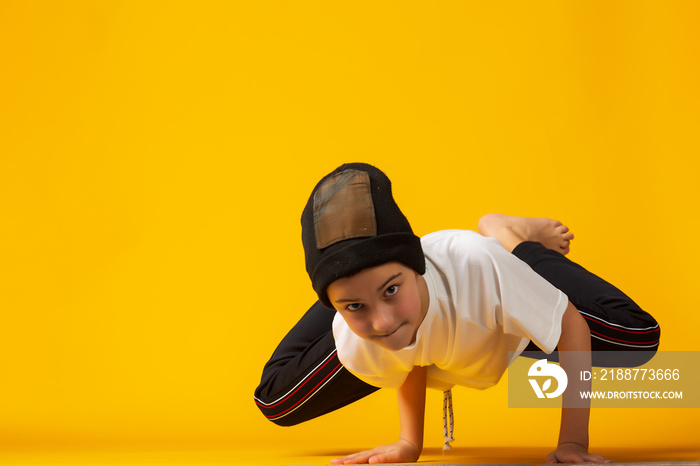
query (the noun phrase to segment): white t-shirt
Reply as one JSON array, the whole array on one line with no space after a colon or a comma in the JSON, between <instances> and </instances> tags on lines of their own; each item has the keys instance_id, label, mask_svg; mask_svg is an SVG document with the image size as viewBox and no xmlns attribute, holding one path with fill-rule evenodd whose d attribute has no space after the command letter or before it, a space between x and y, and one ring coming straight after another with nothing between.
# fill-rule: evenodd
<instances>
[{"instance_id":1,"label":"white t-shirt","mask_svg":"<svg viewBox=\"0 0 700 466\"><path fill-rule=\"evenodd\" d=\"M333 331L339 359L350 372L371 385L387 388L398 388L414 366L428 366L427 375L428 387L443 390L459 385L482 389L495 385L510 364L531 340L548 354L556 348L561 331L561 320L568 303L567 296L538 275L525 263L504 249L496 238L486 238L473 231L447 230L429 234L421 239L426 261L425 279L430 298L428 311L417 332L415 343L397 351L391 351L359 337L352 332L338 312L334 318Z\"/></svg>"}]
</instances>

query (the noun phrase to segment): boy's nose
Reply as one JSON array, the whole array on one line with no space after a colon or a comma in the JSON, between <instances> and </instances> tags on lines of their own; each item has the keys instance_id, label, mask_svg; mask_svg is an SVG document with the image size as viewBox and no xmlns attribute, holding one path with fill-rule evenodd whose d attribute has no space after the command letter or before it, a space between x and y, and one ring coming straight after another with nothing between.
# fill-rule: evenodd
<instances>
[{"instance_id":1,"label":"boy's nose","mask_svg":"<svg viewBox=\"0 0 700 466\"><path fill-rule=\"evenodd\" d=\"M393 330L395 319L392 310L390 306L380 305L375 308L375 312L373 318L373 326L375 331L381 334L389 332Z\"/></svg>"}]
</instances>

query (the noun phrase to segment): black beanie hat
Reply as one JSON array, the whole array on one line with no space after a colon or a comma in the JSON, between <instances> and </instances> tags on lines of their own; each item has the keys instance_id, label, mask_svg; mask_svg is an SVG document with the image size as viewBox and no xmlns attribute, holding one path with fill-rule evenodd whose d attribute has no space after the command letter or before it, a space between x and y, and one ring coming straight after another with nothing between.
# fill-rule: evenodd
<instances>
[{"instance_id":1,"label":"black beanie hat","mask_svg":"<svg viewBox=\"0 0 700 466\"><path fill-rule=\"evenodd\" d=\"M364 269L394 261L402 263L422 275L425 271L425 261L420 240L412 231L409 223L393 199L390 180L380 169L364 163L343 164L323 178L315 187L302 214L302 239L305 252L306 268L319 299L327 308L333 309L326 292L327 286L337 279L353 275Z\"/></svg>"}]
</instances>

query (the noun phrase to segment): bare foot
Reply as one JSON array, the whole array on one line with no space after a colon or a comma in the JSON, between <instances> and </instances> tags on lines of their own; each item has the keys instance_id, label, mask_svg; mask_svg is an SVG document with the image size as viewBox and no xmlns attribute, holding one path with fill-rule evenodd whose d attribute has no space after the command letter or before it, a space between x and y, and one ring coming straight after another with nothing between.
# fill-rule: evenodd
<instances>
[{"instance_id":1,"label":"bare foot","mask_svg":"<svg viewBox=\"0 0 700 466\"><path fill-rule=\"evenodd\" d=\"M505 248L511 252L519 244L524 241L533 241L540 242L546 247L565 255L570 252L570 241L574 239L574 235L570 233L568 228L560 222L552 219L508 216L500 214L487 214L479 220L478 229L482 235L498 239Z\"/></svg>"}]
</instances>

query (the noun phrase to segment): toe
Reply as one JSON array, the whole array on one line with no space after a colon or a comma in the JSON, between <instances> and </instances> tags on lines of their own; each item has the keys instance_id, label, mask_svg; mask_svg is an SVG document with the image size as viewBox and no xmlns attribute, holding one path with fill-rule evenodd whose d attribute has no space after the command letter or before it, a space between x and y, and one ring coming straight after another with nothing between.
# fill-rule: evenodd
<instances>
[{"instance_id":1,"label":"toe","mask_svg":"<svg viewBox=\"0 0 700 466\"><path fill-rule=\"evenodd\" d=\"M566 240L565 240L561 242L560 247L560 252L565 255L569 253L570 251L570 241Z\"/></svg>"}]
</instances>

